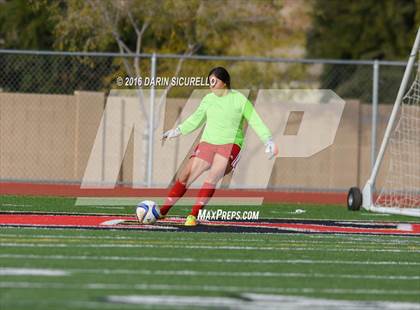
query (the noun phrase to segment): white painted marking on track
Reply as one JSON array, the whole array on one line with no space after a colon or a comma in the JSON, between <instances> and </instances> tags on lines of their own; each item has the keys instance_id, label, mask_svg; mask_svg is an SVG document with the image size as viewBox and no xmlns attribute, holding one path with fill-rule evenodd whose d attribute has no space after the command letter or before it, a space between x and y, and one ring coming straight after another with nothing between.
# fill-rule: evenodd
<instances>
[{"instance_id":1,"label":"white painted marking on track","mask_svg":"<svg viewBox=\"0 0 420 310\"><path fill-rule=\"evenodd\" d=\"M387 265L410 266L420 266L420 262L394 261L363 261L341 260L322 260L300 259L219 259L215 258L209 259L200 259L188 257L168 257L146 256L137 257L127 256L93 256L83 255L79 256L69 255L45 255L23 254L0 254L0 258L26 259L43 260L89 260L120 261L147 261L151 262L155 261L164 262L190 262L211 263L238 264L242 263L247 264L325 264L366 265Z\"/></svg>"},{"instance_id":2,"label":"white painted marking on track","mask_svg":"<svg viewBox=\"0 0 420 310\"><path fill-rule=\"evenodd\" d=\"M105 221L101 223L100 224L100 225L109 226L117 225L125 221L126 220L120 219L114 219L116 220L111 220Z\"/></svg>"},{"instance_id":3,"label":"white painted marking on track","mask_svg":"<svg viewBox=\"0 0 420 310\"><path fill-rule=\"evenodd\" d=\"M18 268L0 268L0 275L5 276L65 276L70 275L68 271L52 269L46 269L24 268L20 268L16 267Z\"/></svg>"},{"instance_id":4,"label":"white painted marking on track","mask_svg":"<svg viewBox=\"0 0 420 310\"><path fill-rule=\"evenodd\" d=\"M413 228L411 224L403 223L402 224L398 224L397 228L398 230L407 231L413 231Z\"/></svg>"},{"instance_id":5,"label":"white painted marking on track","mask_svg":"<svg viewBox=\"0 0 420 310\"><path fill-rule=\"evenodd\" d=\"M320 247L316 248L310 247L272 247L260 246L262 247L254 246L221 246L199 245L180 245L158 244L123 244L119 243L99 244L77 244L55 243L42 243L37 244L29 243L12 243L0 243L0 247L10 247L53 248L141 248L164 249L197 249L220 250L229 250L236 251L234 250L247 251L304 251L327 252L378 252L401 253L420 253L420 250L414 249L389 249L367 248L334 248Z\"/></svg>"},{"instance_id":6,"label":"white painted marking on track","mask_svg":"<svg viewBox=\"0 0 420 310\"><path fill-rule=\"evenodd\" d=\"M383 226L394 227L398 225L395 223L377 223L365 222L347 221L339 221L336 223L350 225L355 225L366 226L379 225Z\"/></svg>"},{"instance_id":7,"label":"white painted marking on track","mask_svg":"<svg viewBox=\"0 0 420 310\"><path fill-rule=\"evenodd\" d=\"M110 295L105 300L111 303L118 303L139 305L146 306L168 306L173 307L175 304L177 308L189 307L227 309L243 310L254 309L282 309L291 310L304 309L308 307L314 310L345 309L348 310L375 310L379 309L384 310L404 310L419 309L416 303L401 302L363 301L331 300L327 299L302 297L296 296L264 295L260 294L240 294L242 298L226 297L183 296L165 296L163 299L161 295Z\"/></svg>"}]
</instances>

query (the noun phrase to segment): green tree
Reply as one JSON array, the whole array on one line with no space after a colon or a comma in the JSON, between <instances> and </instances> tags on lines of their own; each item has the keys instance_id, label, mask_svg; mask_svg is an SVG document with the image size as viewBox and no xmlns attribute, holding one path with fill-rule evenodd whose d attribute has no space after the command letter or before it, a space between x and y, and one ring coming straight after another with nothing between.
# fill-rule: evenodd
<instances>
[{"instance_id":1,"label":"green tree","mask_svg":"<svg viewBox=\"0 0 420 310\"><path fill-rule=\"evenodd\" d=\"M406 60L414 40L420 20L420 0L389 0L383 1L369 0L346 2L335 0L316 0L314 5L312 27L308 33L307 40L307 57L314 58L353 59ZM321 79L321 87L335 89L340 95L350 97L362 97L366 102L371 102L371 67L349 65L330 65L325 67ZM381 100L391 102L395 96L401 77L401 70L391 70L385 67L381 75Z\"/></svg>"},{"instance_id":2,"label":"green tree","mask_svg":"<svg viewBox=\"0 0 420 310\"><path fill-rule=\"evenodd\" d=\"M24 0L15 0L11 1L0 2L0 48L29 49L51 49L55 39L52 32L54 26L52 21L50 18L50 12L43 9L44 2L36 2Z\"/></svg>"},{"instance_id":3,"label":"green tree","mask_svg":"<svg viewBox=\"0 0 420 310\"><path fill-rule=\"evenodd\" d=\"M242 37L249 41L254 40L246 34L252 29L259 29L269 33L273 30L273 24L278 23L281 4L276 2L264 2L224 1L218 0L214 1L192 0L187 1L165 0L128 0L124 1L98 0L67 0L65 9L57 16L55 31L56 41L55 45L58 49L73 50L96 50L118 51L123 57L129 54L148 53L170 53L190 55L198 52L204 54L227 54L234 38ZM129 76L138 76L148 71L147 63L142 64L140 56L128 59L124 57L118 60L124 64L122 68ZM160 74L178 75L183 66L183 59L174 65L174 60L166 61L160 60Z\"/></svg>"},{"instance_id":4,"label":"green tree","mask_svg":"<svg viewBox=\"0 0 420 310\"><path fill-rule=\"evenodd\" d=\"M122 55L113 59L104 57L53 57L0 55L0 87L6 90L39 92L70 93L75 90L109 90L117 76L149 75L150 70L149 58L131 57L139 52L158 53L225 55L253 55L283 57L298 57L302 55L305 30L309 25L308 13L311 6L301 0L286 3L282 0L260 1L217 0L213 1L197 0L182 1L171 0L10 0L0 3L2 29L0 35L1 47L21 49L75 51L96 51L117 52ZM298 80L305 74L300 66L257 63L183 60L171 59L158 59L158 75L163 76L186 75L206 75L210 67L223 64L232 72L235 87L273 87ZM185 95L186 88L169 89L171 95Z\"/></svg>"},{"instance_id":5,"label":"green tree","mask_svg":"<svg viewBox=\"0 0 420 310\"><path fill-rule=\"evenodd\" d=\"M87 63L85 59L75 57L2 54L0 56L0 89L7 91L46 93L73 93L75 89L84 90L98 90L103 88L103 84L99 76L109 75L112 68L112 63L109 59L101 58L94 59ZM56 20L55 16L63 6L62 2L47 0L28 1L24 0L11 0L0 3L0 47L10 49L53 50L56 39L54 32Z\"/></svg>"}]
</instances>

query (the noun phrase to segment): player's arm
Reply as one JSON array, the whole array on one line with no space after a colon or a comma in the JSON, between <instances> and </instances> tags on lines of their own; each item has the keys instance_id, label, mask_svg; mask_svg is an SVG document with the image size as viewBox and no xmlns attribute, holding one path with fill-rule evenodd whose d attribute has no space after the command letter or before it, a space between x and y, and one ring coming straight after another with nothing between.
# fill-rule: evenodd
<instances>
[{"instance_id":1,"label":"player's arm","mask_svg":"<svg viewBox=\"0 0 420 310\"><path fill-rule=\"evenodd\" d=\"M261 140L262 140L266 147L265 152L270 154L270 159L274 157L278 154L278 149L276 145L272 139L272 133L264 123L249 100L246 100L243 114L245 118L248 122L251 127L257 134Z\"/></svg>"},{"instance_id":2,"label":"player's arm","mask_svg":"<svg viewBox=\"0 0 420 310\"><path fill-rule=\"evenodd\" d=\"M206 119L206 109L207 105L205 99L203 99L200 104L198 108L194 112L194 113L187 118L187 119L174 129L169 130L163 134L163 139L170 138L174 138L180 135L185 135L190 133L202 126Z\"/></svg>"},{"instance_id":3,"label":"player's arm","mask_svg":"<svg viewBox=\"0 0 420 310\"><path fill-rule=\"evenodd\" d=\"M194 112L194 113L187 118L187 119L178 126L180 130L181 134L185 135L190 133L192 132L203 125L206 119L206 109L207 105L205 100L203 99L199 106Z\"/></svg>"}]
</instances>

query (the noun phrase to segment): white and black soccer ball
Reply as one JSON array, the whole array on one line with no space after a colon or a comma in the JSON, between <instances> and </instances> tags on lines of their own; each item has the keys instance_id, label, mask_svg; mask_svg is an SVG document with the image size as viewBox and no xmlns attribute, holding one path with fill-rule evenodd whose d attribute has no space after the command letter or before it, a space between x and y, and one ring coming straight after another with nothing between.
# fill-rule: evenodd
<instances>
[{"instance_id":1,"label":"white and black soccer ball","mask_svg":"<svg viewBox=\"0 0 420 310\"><path fill-rule=\"evenodd\" d=\"M146 200L139 203L136 208L136 214L138 221L142 224L153 224L159 219L160 215L160 210L158 206L155 202L148 200Z\"/></svg>"}]
</instances>

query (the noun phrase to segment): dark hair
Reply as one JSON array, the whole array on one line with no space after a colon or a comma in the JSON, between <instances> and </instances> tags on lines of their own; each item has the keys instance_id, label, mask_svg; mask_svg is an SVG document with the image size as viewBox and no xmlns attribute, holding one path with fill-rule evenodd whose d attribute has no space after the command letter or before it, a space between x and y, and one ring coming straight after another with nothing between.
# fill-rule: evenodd
<instances>
[{"instance_id":1,"label":"dark hair","mask_svg":"<svg viewBox=\"0 0 420 310\"><path fill-rule=\"evenodd\" d=\"M215 67L210 71L208 75L208 79L209 83L210 83L209 79L211 75L213 75L215 76L226 84L227 88L229 89L231 88L230 81L230 76L227 70L223 67Z\"/></svg>"}]
</instances>

